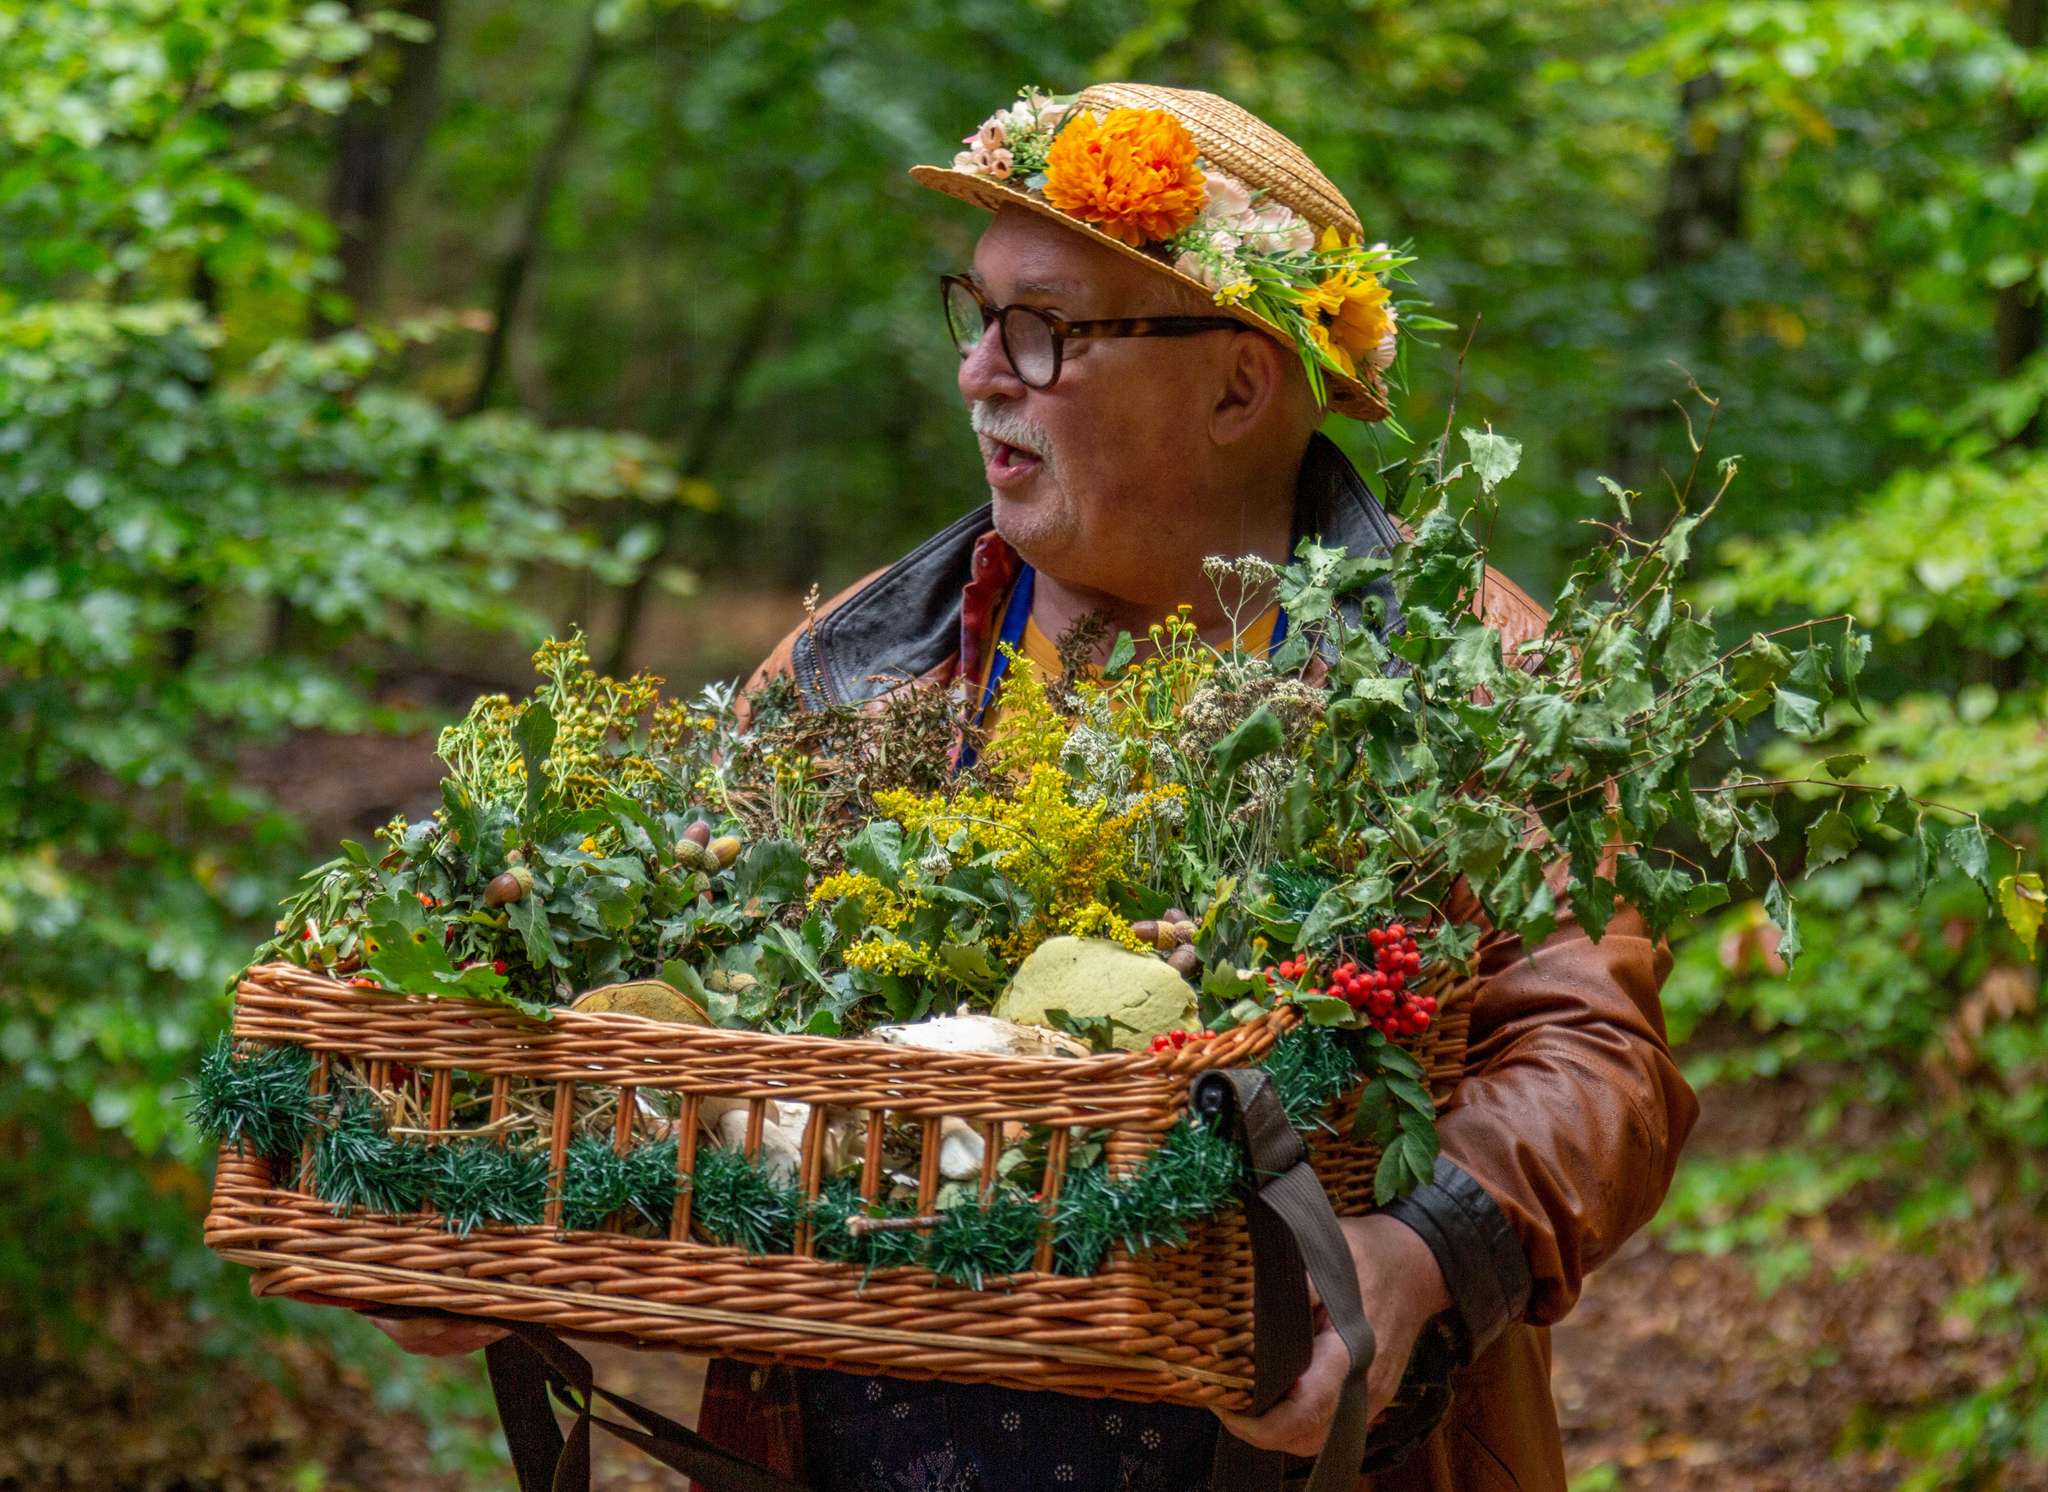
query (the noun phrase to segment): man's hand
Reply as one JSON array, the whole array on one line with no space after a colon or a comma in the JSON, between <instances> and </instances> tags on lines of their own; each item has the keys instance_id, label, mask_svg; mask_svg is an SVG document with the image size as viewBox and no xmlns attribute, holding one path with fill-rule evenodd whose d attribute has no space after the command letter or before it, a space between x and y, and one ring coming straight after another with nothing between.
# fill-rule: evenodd
<instances>
[{"instance_id":1,"label":"man's hand","mask_svg":"<svg viewBox=\"0 0 2048 1492\"><path fill-rule=\"evenodd\" d=\"M485 1348L508 1335L507 1329L480 1321L385 1317L372 1314L366 1318L407 1352L427 1356L448 1356L465 1355Z\"/></svg>"},{"instance_id":2,"label":"man's hand","mask_svg":"<svg viewBox=\"0 0 2048 1492\"><path fill-rule=\"evenodd\" d=\"M1430 1249L1412 1229L1392 1218L1370 1216L1339 1220L1357 1270L1362 1304L1375 1336L1376 1350L1368 1378L1368 1418L1376 1417L1394 1398L1423 1325L1450 1304L1441 1272ZM1348 1363L1348 1351L1318 1304L1315 1309L1318 1326L1309 1364L1285 1397L1261 1417L1216 1410L1229 1432L1254 1446L1304 1457L1316 1456L1328 1437Z\"/></svg>"}]
</instances>

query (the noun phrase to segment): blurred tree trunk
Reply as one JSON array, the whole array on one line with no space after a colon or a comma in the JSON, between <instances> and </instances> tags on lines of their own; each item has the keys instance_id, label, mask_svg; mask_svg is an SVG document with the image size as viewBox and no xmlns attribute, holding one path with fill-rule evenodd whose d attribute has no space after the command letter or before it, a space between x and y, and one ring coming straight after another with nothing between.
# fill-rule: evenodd
<instances>
[{"instance_id":1,"label":"blurred tree trunk","mask_svg":"<svg viewBox=\"0 0 2048 1492\"><path fill-rule=\"evenodd\" d=\"M783 311L777 297L787 288L771 276L759 288L747 315L740 321L718 373L699 402L680 443L676 467L684 479L701 478L732 425L739 394L749 372L773 339ZM636 643L649 589L677 539L683 514L680 502L671 502L659 513L657 542L644 567L621 595L618 623L605 662L604 673L622 677ZM801 230L803 198L800 188L788 188L771 244L795 243Z\"/></svg>"},{"instance_id":2,"label":"blurred tree trunk","mask_svg":"<svg viewBox=\"0 0 2048 1492\"><path fill-rule=\"evenodd\" d=\"M327 209L337 228L342 292L350 302L349 320L359 319L377 306L396 199L415 164L438 111L440 78L449 7L448 0L407 0L403 13L432 29L424 40L396 42L396 65L384 100L357 95L343 114L337 134L334 170ZM316 309L316 331L327 332L342 324Z\"/></svg>"},{"instance_id":3,"label":"blurred tree trunk","mask_svg":"<svg viewBox=\"0 0 2048 1492\"><path fill-rule=\"evenodd\" d=\"M1702 145L1703 112L1726 91L1718 76L1710 74L1687 80L1680 88L1673 150L1663 198L1653 224L1649 273L1657 283L1654 313L1661 321L1655 340L1673 340L1714 360L1721 352L1721 308L1688 282L1687 270L1709 260L1744 237L1744 167L1748 143L1744 132L1716 129ZM1666 401L1645 404L1623 400L1613 424L1614 468L1625 486L1648 489L1658 431L1668 414ZM1664 388L1662 378L1642 383L1645 388Z\"/></svg>"},{"instance_id":4,"label":"blurred tree trunk","mask_svg":"<svg viewBox=\"0 0 2048 1492\"><path fill-rule=\"evenodd\" d=\"M539 254L546 216L581 131L600 74L611 53L599 24L605 0L594 0L585 13L583 37L567 91L551 131L535 163L512 242L494 277L492 316L477 380L465 412L474 413L488 407L496 396L528 277Z\"/></svg>"},{"instance_id":5,"label":"blurred tree trunk","mask_svg":"<svg viewBox=\"0 0 2048 1492\"><path fill-rule=\"evenodd\" d=\"M385 99L355 95L344 112L336 134L334 167L328 194L328 213L336 228L343 308L332 306L331 297L316 297L311 315L311 334L323 337L361 320L377 308L396 199L417 162L438 111L440 78L449 8L448 0L407 0L403 12L431 29L421 41L396 41L396 64ZM297 617L289 598L281 595L272 598L267 626L273 653L289 647Z\"/></svg>"},{"instance_id":6,"label":"blurred tree trunk","mask_svg":"<svg viewBox=\"0 0 2048 1492\"><path fill-rule=\"evenodd\" d=\"M2044 310L2038 273L2031 273L1998 292L1995 316L1996 372L2001 381L2013 377L2027 360L2041 351L2048 334L2044 332ZM2019 48L2030 50L2041 47L2044 37L2044 13L2048 13L2048 0L2010 0L2006 18L2008 35ZM2038 136L2042 123L2015 99L2008 102L2005 134L2008 160ZM2044 422L2039 407L2011 439L2011 443L2032 448L2040 443Z\"/></svg>"}]
</instances>

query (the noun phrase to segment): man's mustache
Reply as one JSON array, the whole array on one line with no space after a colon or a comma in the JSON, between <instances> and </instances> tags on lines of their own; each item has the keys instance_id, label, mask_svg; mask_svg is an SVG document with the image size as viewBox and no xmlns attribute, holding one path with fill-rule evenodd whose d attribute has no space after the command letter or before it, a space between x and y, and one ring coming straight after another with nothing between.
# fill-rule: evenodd
<instances>
[{"instance_id":1,"label":"man's mustache","mask_svg":"<svg viewBox=\"0 0 2048 1492\"><path fill-rule=\"evenodd\" d=\"M987 401L975 401L971 411L971 426L975 433L1025 452L1043 461L1049 460L1051 445L1048 432L1013 409Z\"/></svg>"}]
</instances>

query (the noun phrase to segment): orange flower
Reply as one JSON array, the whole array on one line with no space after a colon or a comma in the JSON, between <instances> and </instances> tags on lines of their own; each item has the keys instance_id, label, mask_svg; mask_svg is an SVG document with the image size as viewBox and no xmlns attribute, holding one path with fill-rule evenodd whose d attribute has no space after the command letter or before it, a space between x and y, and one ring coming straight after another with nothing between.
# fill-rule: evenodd
<instances>
[{"instance_id":1,"label":"orange flower","mask_svg":"<svg viewBox=\"0 0 2048 1492\"><path fill-rule=\"evenodd\" d=\"M1207 201L1196 144L1182 124L1165 110L1115 108L1098 120L1086 112L1076 115L1056 137L1047 155L1044 197L1053 207L1089 222L1125 244L1137 247L1168 238L1194 221Z\"/></svg>"}]
</instances>

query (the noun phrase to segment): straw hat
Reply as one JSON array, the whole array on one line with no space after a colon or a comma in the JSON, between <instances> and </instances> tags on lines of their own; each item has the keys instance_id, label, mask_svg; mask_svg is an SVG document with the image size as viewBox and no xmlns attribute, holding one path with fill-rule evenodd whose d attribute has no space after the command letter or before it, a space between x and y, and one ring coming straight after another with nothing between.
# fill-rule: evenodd
<instances>
[{"instance_id":1,"label":"straw hat","mask_svg":"<svg viewBox=\"0 0 2048 1492\"><path fill-rule=\"evenodd\" d=\"M1359 218L1345 198L1302 151L1278 131L1233 102L1210 93L1135 83L1106 83L1087 88L1067 106L1066 119L1082 111L1100 117L1117 108L1161 110L1178 120L1195 142L1203 169L1220 171L1300 215L1320 236L1332 227L1347 244L1363 234ZM1085 220L1058 209L1024 182L951 167L916 165L909 172L918 183L993 212L1003 206L1017 206L1055 220L1170 279L1210 296L1212 287L1176 268L1163 253L1133 247ZM1366 422L1387 417L1386 390L1375 369L1360 363L1362 379L1325 366L1328 406L1335 411ZM1295 346L1296 339L1276 323L1246 306L1219 301L1216 309Z\"/></svg>"}]
</instances>

